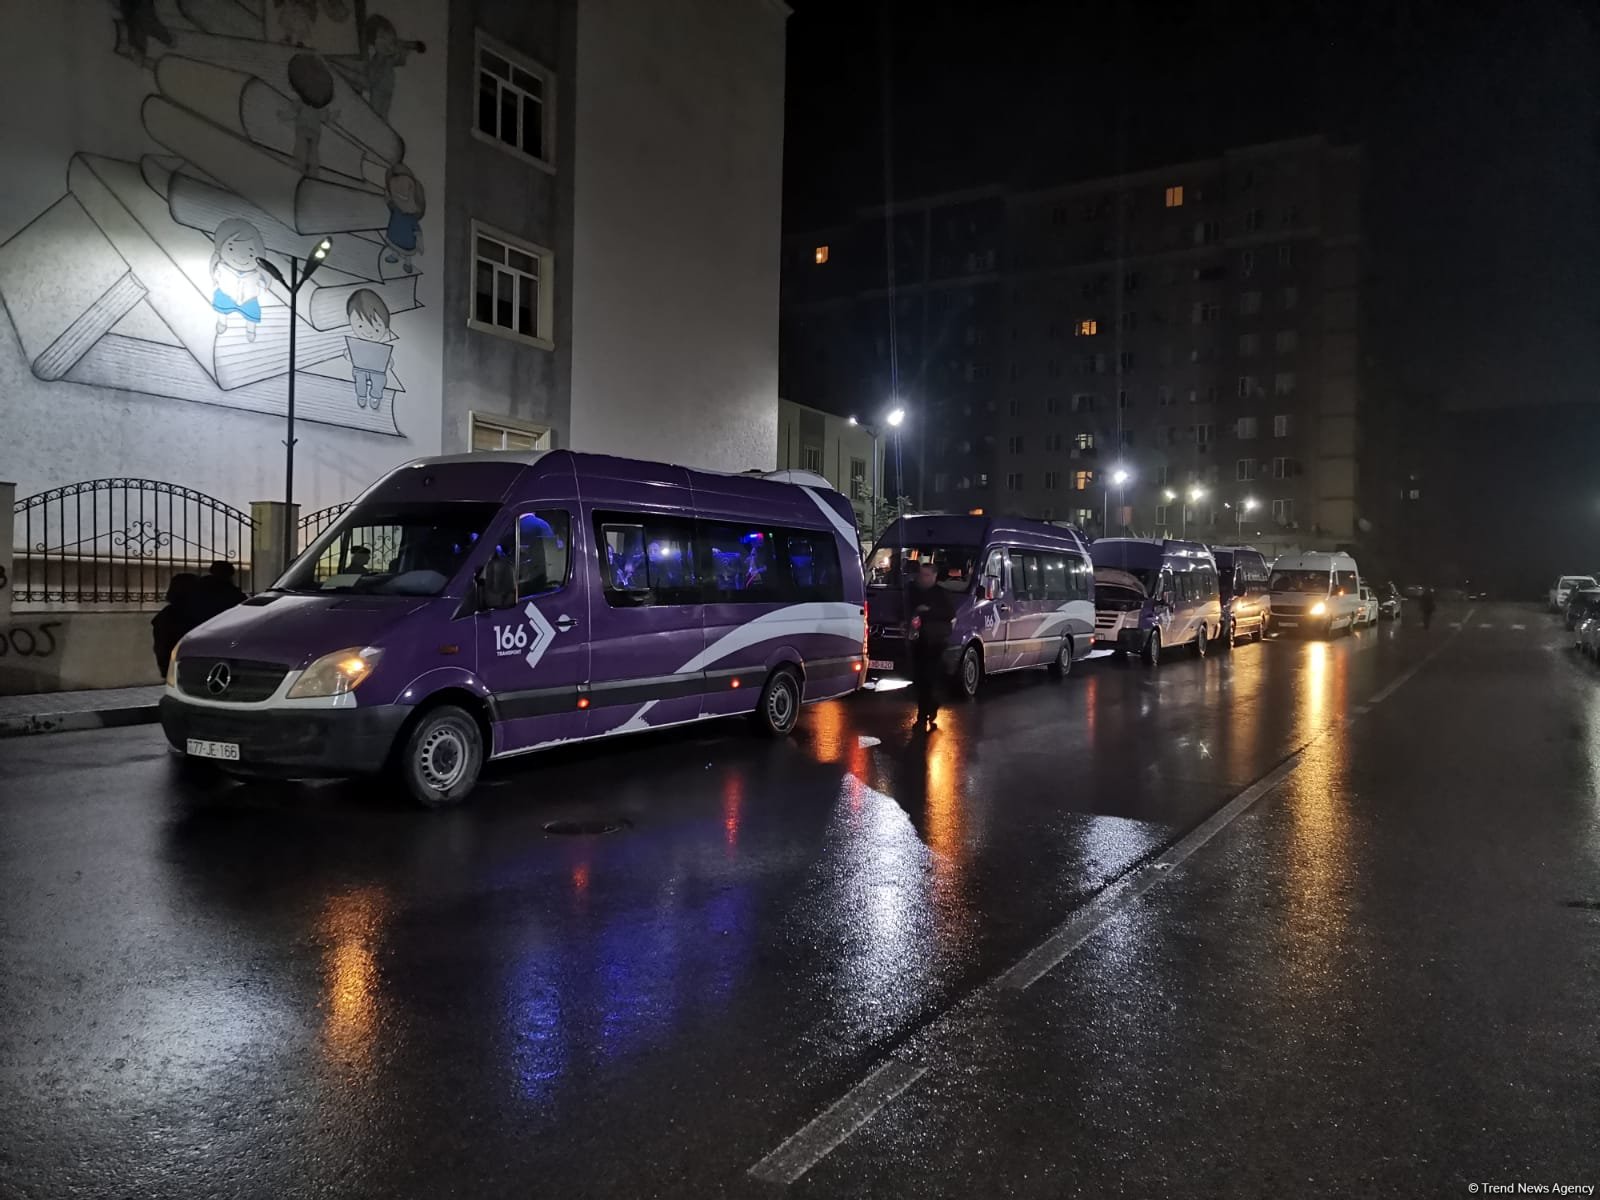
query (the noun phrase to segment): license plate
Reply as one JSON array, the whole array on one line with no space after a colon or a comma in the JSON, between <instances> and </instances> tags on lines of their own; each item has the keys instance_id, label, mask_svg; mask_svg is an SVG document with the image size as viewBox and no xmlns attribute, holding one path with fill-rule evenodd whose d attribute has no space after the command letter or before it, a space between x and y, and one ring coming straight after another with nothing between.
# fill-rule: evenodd
<instances>
[{"instance_id":1,"label":"license plate","mask_svg":"<svg viewBox=\"0 0 1600 1200\"><path fill-rule=\"evenodd\" d=\"M229 761L239 761L240 755L239 744L197 739L187 739L186 751L191 756Z\"/></svg>"},{"instance_id":2,"label":"license plate","mask_svg":"<svg viewBox=\"0 0 1600 1200\"><path fill-rule=\"evenodd\" d=\"M895 663L891 660L869 660L869 669L874 670L895 670Z\"/></svg>"},{"instance_id":3,"label":"license plate","mask_svg":"<svg viewBox=\"0 0 1600 1200\"><path fill-rule=\"evenodd\" d=\"M1292 619L1277 618L1272 622L1279 627L1292 628L1297 627L1299 621Z\"/></svg>"}]
</instances>

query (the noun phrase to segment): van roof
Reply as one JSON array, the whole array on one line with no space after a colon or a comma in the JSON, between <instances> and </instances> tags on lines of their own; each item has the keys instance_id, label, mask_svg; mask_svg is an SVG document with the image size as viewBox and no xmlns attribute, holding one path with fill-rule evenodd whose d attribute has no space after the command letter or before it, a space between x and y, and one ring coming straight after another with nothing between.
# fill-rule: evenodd
<instances>
[{"instance_id":1,"label":"van roof","mask_svg":"<svg viewBox=\"0 0 1600 1200\"><path fill-rule=\"evenodd\" d=\"M566 450L485 450L418 458L402 464L401 467L467 463L515 463L531 467L550 454L566 454L572 458L576 469L581 473L586 463L602 460L673 466L700 474L725 476L731 478L757 478L770 481L835 491L835 486L819 473L795 469L781 469L770 471L755 469L743 472L717 471L675 463L664 463L653 460L635 460L589 452Z\"/></svg>"}]
</instances>

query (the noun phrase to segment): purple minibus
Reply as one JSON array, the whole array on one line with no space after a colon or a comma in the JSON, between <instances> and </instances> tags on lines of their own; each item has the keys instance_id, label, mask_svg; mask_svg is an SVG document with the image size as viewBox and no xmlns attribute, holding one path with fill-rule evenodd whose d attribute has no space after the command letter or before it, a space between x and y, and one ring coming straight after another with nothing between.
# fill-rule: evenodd
<instances>
[{"instance_id":1,"label":"purple minibus","mask_svg":"<svg viewBox=\"0 0 1600 1200\"><path fill-rule=\"evenodd\" d=\"M1074 663L1092 652L1094 631L1093 570L1086 544L1076 529L1021 518L930 514L901 517L890 525L869 556L867 572L869 672L875 676L910 673L905 621L905 594L916 565L931 560L938 568L940 585L951 591L956 615L944 667L959 694L975 696L985 676L1032 667L1048 667L1057 678L1069 675Z\"/></svg>"},{"instance_id":2,"label":"purple minibus","mask_svg":"<svg viewBox=\"0 0 1600 1200\"><path fill-rule=\"evenodd\" d=\"M166 736L186 762L209 761L231 771L307 777L360 775L392 770L417 800L429 806L460 801L472 789L484 762L567 743L745 713L772 735L790 732L804 703L853 693L864 676L865 611L857 532L849 503L820 477L800 472L730 475L563 450L531 453L494 452L421 459L395 469L361 495L273 586L185 636L173 656L159 712Z\"/></svg>"},{"instance_id":3,"label":"purple minibus","mask_svg":"<svg viewBox=\"0 0 1600 1200\"><path fill-rule=\"evenodd\" d=\"M1090 547L1095 569L1097 641L1110 645L1119 657L1136 652L1150 665L1158 665L1164 650L1187 644L1201 657L1222 632L1223 617L1216 563L1211 551L1201 543L1168 539L1105 538L1095 541Z\"/></svg>"}]
</instances>

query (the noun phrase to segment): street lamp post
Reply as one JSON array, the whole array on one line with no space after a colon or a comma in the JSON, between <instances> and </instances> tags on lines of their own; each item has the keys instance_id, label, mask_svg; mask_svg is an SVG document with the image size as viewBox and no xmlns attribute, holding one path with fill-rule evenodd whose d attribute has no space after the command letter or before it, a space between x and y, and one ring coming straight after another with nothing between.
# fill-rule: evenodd
<instances>
[{"instance_id":1,"label":"street lamp post","mask_svg":"<svg viewBox=\"0 0 1600 1200\"><path fill-rule=\"evenodd\" d=\"M331 240L325 237L315 247L306 261L304 269L300 270L300 260L293 256L289 258L289 275L287 279L272 261L263 258L258 260L259 266L287 290L289 303L288 373L286 415L286 469L284 498L283 569L287 569L294 556L294 545L297 526L290 519L293 503L294 473L297 325L298 291L312 276L322 264L331 248Z\"/></svg>"},{"instance_id":2,"label":"street lamp post","mask_svg":"<svg viewBox=\"0 0 1600 1200\"><path fill-rule=\"evenodd\" d=\"M1197 486L1189 492L1183 507L1182 522L1182 537L1187 538L1187 525L1189 506L1190 501L1196 504L1206 496L1205 490Z\"/></svg>"},{"instance_id":3,"label":"street lamp post","mask_svg":"<svg viewBox=\"0 0 1600 1200\"><path fill-rule=\"evenodd\" d=\"M853 415L847 418L850 425L865 429L873 441L873 480L871 518L871 536L876 539L881 491L881 457L879 449L880 430L877 424L865 425ZM899 444L899 430L905 419L905 410L901 407L894 407L882 420L895 431L897 459L897 484L900 483L898 460Z\"/></svg>"}]
</instances>

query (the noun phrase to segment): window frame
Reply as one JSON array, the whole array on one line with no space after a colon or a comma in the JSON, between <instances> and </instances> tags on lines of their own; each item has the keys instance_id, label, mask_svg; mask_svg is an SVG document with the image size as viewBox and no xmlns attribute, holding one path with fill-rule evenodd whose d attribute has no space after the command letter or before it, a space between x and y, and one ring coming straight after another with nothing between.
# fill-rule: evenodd
<instances>
[{"instance_id":1,"label":"window frame","mask_svg":"<svg viewBox=\"0 0 1600 1200\"><path fill-rule=\"evenodd\" d=\"M475 138L506 152L549 174L557 173L556 142L557 133L556 110L559 78L555 71L523 52L515 49L479 29L475 31L473 62L473 115L471 130ZM539 99L540 107L542 157L531 154L520 146L482 129L477 114L478 92L484 71L482 57L485 51L514 67L539 78L543 86L543 94ZM507 81L500 81L516 90L523 91Z\"/></svg>"},{"instance_id":2,"label":"window frame","mask_svg":"<svg viewBox=\"0 0 1600 1200\"><path fill-rule=\"evenodd\" d=\"M553 333L556 275L556 264L554 251L473 218L470 223L470 234L467 247L468 313L465 325L473 330L551 351L556 348ZM479 319L476 313L478 293L476 283L479 259L477 248L480 238L499 243L502 247L528 255L538 260L539 272L535 279L536 306L533 336L519 330ZM505 271L526 274L504 262L500 267Z\"/></svg>"},{"instance_id":3,"label":"window frame","mask_svg":"<svg viewBox=\"0 0 1600 1200\"><path fill-rule=\"evenodd\" d=\"M529 450L516 452L532 453L553 449L553 432L550 427L499 414L468 410L467 448L469 452L484 453L497 452L493 450L480 450L475 445L477 431L481 428L497 429L501 436L502 444L507 433L520 433L532 435L536 441L545 443ZM514 449L503 445L495 449L501 452Z\"/></svg>"},{"instance_id":4,"label":"window frame","mask_svg":"<svg viewBox=\"0 0 1600 1200\"><path fill-rule=\"evenodd\" d=\"M512 561L515 597L514 605L520 605L523 601L537 599L557 594L567 589L572 581L575 552L573 529L576 523L574 511L566 508L529 508L518 510L514 519L514 552ZM549 524L548 513L559 513L567 519L566 536L565 570L560 583L541 592L523 594L521 568L523 543L522 538L522 522L526 516L535 516Z\"/></svg>"}]
</instances>

